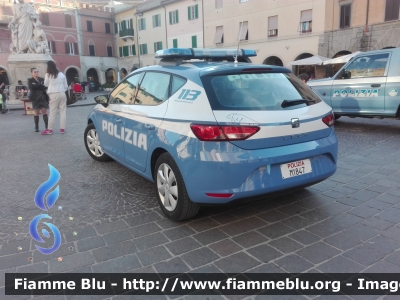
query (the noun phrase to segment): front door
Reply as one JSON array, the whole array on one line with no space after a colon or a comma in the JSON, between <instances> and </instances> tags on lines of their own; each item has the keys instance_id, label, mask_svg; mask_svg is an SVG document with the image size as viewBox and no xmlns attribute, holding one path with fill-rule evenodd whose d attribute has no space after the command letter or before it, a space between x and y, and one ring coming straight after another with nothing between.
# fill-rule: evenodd
<instances>
[{"instance_id":1,"label":"front door","mask_svg":"<svg viewBox=\"0 0 400 300\"><path fill-rule=\"evenodd\" d=\"M359 56L344 69L350 73L351 77L347 79L342 79L340 74L338 74L332 84L331 102L334 113L356 115L383 114L385 109L385 100L386 78L388 69L389 53L381 53L369 55Z\"/></svg>"}]
</instances>

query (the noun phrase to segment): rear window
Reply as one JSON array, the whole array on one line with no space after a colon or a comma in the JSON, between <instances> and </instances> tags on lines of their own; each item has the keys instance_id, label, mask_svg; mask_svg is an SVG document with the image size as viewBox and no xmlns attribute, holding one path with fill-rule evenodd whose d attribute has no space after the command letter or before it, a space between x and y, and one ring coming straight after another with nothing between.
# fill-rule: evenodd
<instances>
[{"instance_id":1,"label":"rear window","mask_svg":"<svg viewBox=\"0 0 400 300\"><path fill-rule=\"evenodd\" d=\"M203 84L213 110L291 110L307 106L307 104L301 104L284 108L280 107L283 101L298 100L304 99L317 101L307 103L312 105L321 101L315 93L310 88L291 73L244 73L236 74L212 76L206 76L202 77Z\"/></svg>"}]
</instances>

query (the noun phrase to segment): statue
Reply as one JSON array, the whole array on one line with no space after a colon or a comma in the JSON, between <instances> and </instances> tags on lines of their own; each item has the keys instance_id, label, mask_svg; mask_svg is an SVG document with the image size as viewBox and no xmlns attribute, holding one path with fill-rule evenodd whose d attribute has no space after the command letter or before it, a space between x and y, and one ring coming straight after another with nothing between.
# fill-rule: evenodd
<instances>
[{"instance_id":1,"label":"statue","mask_svg":"<svg viewBox=\"0 0 400 300\"><path fill-rule=\"evenodd\" d=\"M23 2L25 0L19 0L13 4L13 18L7 27L11 29L12 43L10 46L10 51L17 54L26 53L41 53L48 54L49 52L47 41L39 20L39 16L32 5Z\"/></svg>"}]
</instances>

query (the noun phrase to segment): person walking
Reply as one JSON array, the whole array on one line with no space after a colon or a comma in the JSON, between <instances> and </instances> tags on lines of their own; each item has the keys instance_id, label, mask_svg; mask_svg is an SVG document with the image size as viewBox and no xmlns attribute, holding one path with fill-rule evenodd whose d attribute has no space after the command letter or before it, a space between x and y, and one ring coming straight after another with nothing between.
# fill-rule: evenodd
<instances>
[{"instance_id":1,"label":"person walking","mask_svg":"<svg viewBox=\"0 0 400 300\"><path fill-rule=\"evenodd\" d=\"M58 70L54 61L47 61L47 73L45 74L44 85L48 87L47 92L50 98L49 104L50 106L50 110L49 125L47 129L40 134L49 135L53 133L53 127L56 113L59 111L60 115L60 133L64 134L66 125L66 110L67 100L65 92L68 88L66 78L64 74Z\"/></svg>"},{"instance_id":2,"label":"person walking","mask_svg":"<svg viewBox=\"0 0 400 300\"><path fill-rule=\"evenodd\" d=\"M32 103L32 106L34 113L35 132L39 132L39 110L41 110L46 130L48 127L48 119L47 110L49 106L48 100L46 92L46 86L44 86L44 79L39 76L39 72L37 68L31 68L31 73L32 77L28 79L28 86L30 91L29 94L29 98Z\"/></svg>"}]
</instances>

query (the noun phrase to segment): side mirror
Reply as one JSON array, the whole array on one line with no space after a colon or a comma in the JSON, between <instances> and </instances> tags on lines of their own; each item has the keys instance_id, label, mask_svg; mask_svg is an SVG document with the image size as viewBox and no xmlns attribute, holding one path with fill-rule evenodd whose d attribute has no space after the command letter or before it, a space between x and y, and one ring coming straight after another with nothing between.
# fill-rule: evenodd
<instances>
[{"instance_id":1,"label":"side mirror","mask_svg":"<svg viewBox=\"0 0 400 300\"><path fill-rule=\"evenodd\" d=\"M342 78L345 79L350 79L351 77L351 72L349 71L344 70L343 73Z\"/></svg>"},{"instance_id":2,"label":"side mirror","mask_svg":"<svg viewBox=\"0 0 400 300\"><path fill-rule=\"evenodd\" d=\"M103 105L105 107L109 106L108 105L108 96L107 94L105 95L99 95L95 97L94 96L94 100L96 101L96 103Z\"/></svg>"}]
</instances>

